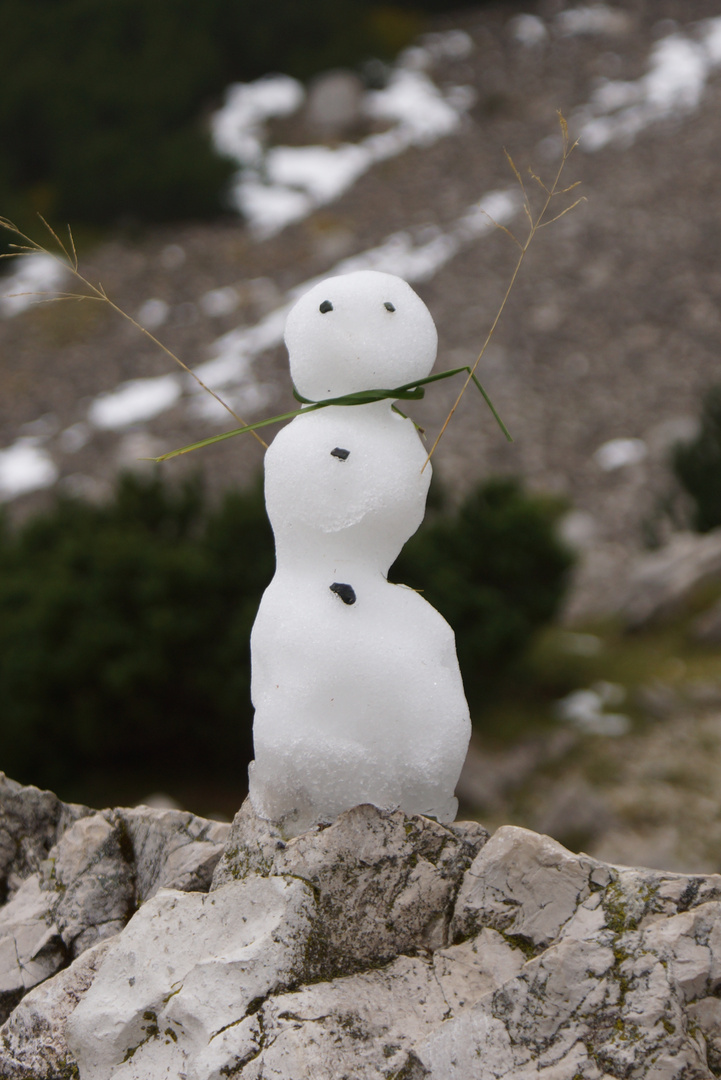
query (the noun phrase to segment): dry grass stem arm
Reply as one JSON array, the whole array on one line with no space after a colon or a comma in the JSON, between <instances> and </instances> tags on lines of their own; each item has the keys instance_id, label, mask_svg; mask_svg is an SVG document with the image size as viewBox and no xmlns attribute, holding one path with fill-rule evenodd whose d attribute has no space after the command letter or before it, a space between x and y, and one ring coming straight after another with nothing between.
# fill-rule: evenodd
<instances>
[{"instance_id":1,"label":"dry grass stem arm","mask_svg":"<svg viewBox=\"0 0 721 1080\"><path fill-rule=\"evenodd\" d=\"M209 387L174 353L135 319L110 299L101 283L95 285L80 272L77 253L71 229L68 225L69 247L65 245L56 232L40 214L40 219L62 253L62 257L26 235L8 219L0 217L0 226L18 238L22 242L9 245L16 250L10 253L0 256L0 258L11 258L34 253L49 255L59 263L71 271L74 276L89 292L85 293L64 293L47 298L52 301L59 300L92 300L104 302L114 311L132 325L187 373L201 388L212 396L241 426L246 427L246 422L214 391ZM267 443L254 431L250 429L250 433L267 450ZM15 295L44 295L40 293L23 293Z\"/></svg>"},{"instance_id":2,"label":"dry grass stem arm","mask_svg":"<svg viewBox=\"0 0 721 1080\"><path fill-rule=\"evenodd\" d=\"M526 240L522 244L508 229L502 229L509 234L520 250L511 278L495 317L481 349L465 380L463 385L428 454L423 466L422 472L431 459L441 439L453 417L470 383L474 380L476 372L499 323L517 279L527 252L539 229L558 220L585 200L581 197L549 220L544 220L554 198L566 194L577 187L579 182L574 183L564 188L560 188L560 180L570 155L577 146L577 142L570 144L567 122L559 111L559 121L561 129L563 150L559 167L552 185L548 188L535 173L530 172L532 179L537 182L545 195L540 211L534 216L523 180L509 153L505 151L506 157L522 191L524 211L529 222L529 230Z\"/></svg>"}]
</instances>

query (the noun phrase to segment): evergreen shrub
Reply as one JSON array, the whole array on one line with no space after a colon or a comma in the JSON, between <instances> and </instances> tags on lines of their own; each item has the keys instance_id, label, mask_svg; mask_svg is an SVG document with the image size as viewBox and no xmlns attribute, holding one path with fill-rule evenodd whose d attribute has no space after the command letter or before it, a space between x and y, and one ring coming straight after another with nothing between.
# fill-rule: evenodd
<instances>
[{"instance_id":1,"label":"evergreen shrub","mask_svg":"<svg viewBox=\"0 0 721 1080\"><path fill-rule=\"evenodd\" d=\"M227 494L218 508L209 510L197 480L177 489L160 481L125 476L113 501L101 507L62 497L52 509L15 530L4 528L0 540L0 755L3 770L23 781L59 788L97 770L139 771L159 777L205 770L210 775L242 776L252 751L249 688L249 636L260 592L271 578L274 564L273 543L260 488Z\"/></svg>"},{"instance_id":2,"label":"evergreen shrub","mask_svg":"<svg viewBox=\"0 0 721 1080\"><path fill-rule=\"evenodd\" d=\"M691 519L692 527L702 533L721 527L721 385L716 385L707 390L702 402L700 431L694 440L677 444L672 453L672 468L676 478L691 499L693 506Z\"/></svg>"}]
</instances>

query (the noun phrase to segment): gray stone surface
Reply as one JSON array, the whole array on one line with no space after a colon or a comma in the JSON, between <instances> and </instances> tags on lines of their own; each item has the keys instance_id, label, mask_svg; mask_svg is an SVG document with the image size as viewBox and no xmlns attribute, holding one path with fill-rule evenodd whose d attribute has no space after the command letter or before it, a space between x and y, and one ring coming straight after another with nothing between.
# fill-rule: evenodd
<instances>
[{"instance_id":1,"label":"gray stone surface","mask_svg":"<svg viewBox=\"0 0 721 1080\"><path fill-rule=\"evenodd\" d=\"M0 913L5 938L19 943L17 967L33 982L0 1031L1 1080L247 1080L541 1080L710 1080L721 1073L721 875L688 875L606 864L523 828L501 827L491 838L476 824L447 825L361 805L331 824L286 841L272 824L257 819L247 803L236 816L212 883L198 874L191 892L163 885L187 874L191 859L178 848L179 818L173 812L114 811L82 817L65 834L38 872L30 873ZM116 867L111 892L119 901L131 893L131 878L118 871L118 824L127 829L126 865L134 865L134 914L118 933L120 915L100 886L97 867ZM184 823L200 850L215 826L193 819ZM50 865L70 885L64 905L53 900ZM88 923L89 910L102 911L108 931Z\"/></svg>"},{"instance_id":2,"label":"gray stone surface","mask_svg":"<svg viewBox=\"0 0 721 1080\"><path fill-rule=\"evenodd\" d=\"M91 946L121 931L137 908L162 887L207 891L230 826L200 819L189 813L143 807L96 812L84 807L63 805L53 794L17 784L3 777L0 783L0 843L5 867L6 901L0 908L0 1019L4 1021L27 992L61 970Z\"/></svg>"},{"instance_id":3,"label":"gray stone surface","mask_svg":"<svg viewBox=\"0 0 721 1080\"><path fill-rule=\"evenodd\" d=\"M316 891L324 933L315 958L319 975L345 971L394 958L399 953L419 946L434 949L448 943L448 912L463 875L488 835L476 822L447 826L423 817L406 818L401 812L383 814L370 805L355 807L327 828L317 827L285 843L273 826L256 818L247 800L233 823L226 851L215 873L213 887L252 871L263 874L295 875L310 883Z\"/></svg>"},{"instance_id":4,"label":"gray stone surface","mask_svg":"<svg viewBox=\"0 0 721 1080\"><path fill-rule=\"evenodd\" d=\"M22 881L32 872L38 870L41 862L67 829L78 819L93 812L85 807L65 804L51 792L23 786L0 773L0 900L4 901L16 891Z\"/></svg>"},{"instance_id":5,"label":"gray stone surface","mask_svg":"<svg viewBox=\"0 0 721 1080\"><path fill-rule=\"evenodd\" d=\"M0 1076L5 1080L77 1080L76 1064L68 1048L66 1040L66 1026L68 1018L92 983L98 967L112 940L107 939L88 949L69 966L28 992L13 1012L3 1029L3 1038L0 1047Z\"/></svg>"},{"instance_id":6,"label":"gray stone surface","mask_svg":"<svg viewBox=\"0 0 721 1080\"><path fill-rule=\"evenodd\" d=\"M312 80L309 86L305 109L305 119L307 124L319 134L328 137L342 136L359 124L362 117L362 98L364 87L362 81L356 73L348 70L336 70L323 73Z\"/></svg>"},{"instance_id":7,"label":"gray stone surface","mask_svg":"<svg viewBox=\"0 0 721 1080\"><path fill-rule=\"evenodd\" d=\"M190 1069L195 1076L220 1075L219 1069L236 1064L219 1035L241 1025L255 1003L299 980L305 969L305 955L315 907L312 889L302 881L279 877L263 878L254 875L241 882L231 882L210 895L164 889L145 904L111 946L90 989L68 1020L68 1044L78 1063L82 1080L109 1080L110 1076L145 1080L157 1076L178 1076ZM247 1037L234 1034L233 1045L244 1051Z\"/></svg>"},{"instance_id":8,"label":"gray stone surface","mask_svg":"<svg viewBox=\"0 0 721 1080\"><path fill-rule=\"evenodd\" d=\"M636 629L677 612L699 587L710 581L721 579L721 529L704 534L678 533L665 547L637 558L630 572L626 595L621 606L622 615L630 627Z\"/></svg>"}]
</instances>

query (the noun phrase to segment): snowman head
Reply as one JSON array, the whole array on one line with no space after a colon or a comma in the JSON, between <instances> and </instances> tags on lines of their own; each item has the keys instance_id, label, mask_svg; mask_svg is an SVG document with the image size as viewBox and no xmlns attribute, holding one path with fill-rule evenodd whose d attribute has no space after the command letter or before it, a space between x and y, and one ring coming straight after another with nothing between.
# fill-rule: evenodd
<instances>
[{"instance_id":1,"label":"snowman head","mask_svg":"<svg viewBox=\"0 0 721 1080\"><path fill-rule=\"evenodd\" d=\"M424 303L404 280L393 275L375 271L360 271L326 279L315 286L299 300L288 315L285 333L293 382L301 395L314 401L370 389L396 387L424 377L431 371L437 353L437 332L431 315Z\"/></svg>"}]
</instances>

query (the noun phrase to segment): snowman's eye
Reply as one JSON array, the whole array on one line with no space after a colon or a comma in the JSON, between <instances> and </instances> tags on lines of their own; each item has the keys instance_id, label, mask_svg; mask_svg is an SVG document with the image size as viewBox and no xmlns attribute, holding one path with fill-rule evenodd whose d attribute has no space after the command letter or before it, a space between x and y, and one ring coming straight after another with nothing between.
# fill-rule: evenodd
<instances>
[{"instance_id":1,"label":"snowman's eye","mask_svg":"<svg viewBox=\"0 0 721 1080\"><path fill-rule=\"evenodd\" d=\"M324 314L328 312L333 310L333 305L329 300L325 300L320 304L319 309L320 313Z\"/></svg>"},{"instance_id":2,"label":"snowman's eye","mask_svg":"<svg viewBox=\"0 0 721 1080\"><path fill-rule=\"evenodd\" d=\"M394 312L396 310L394 306L391 302L388 301L384 303L384 305L385 309L390 312Z\"/></svg>"}]
</instances>

